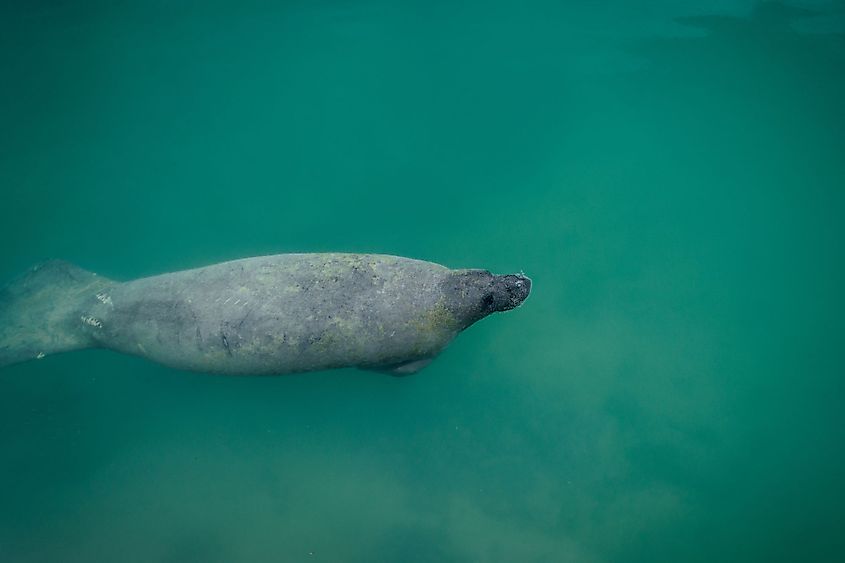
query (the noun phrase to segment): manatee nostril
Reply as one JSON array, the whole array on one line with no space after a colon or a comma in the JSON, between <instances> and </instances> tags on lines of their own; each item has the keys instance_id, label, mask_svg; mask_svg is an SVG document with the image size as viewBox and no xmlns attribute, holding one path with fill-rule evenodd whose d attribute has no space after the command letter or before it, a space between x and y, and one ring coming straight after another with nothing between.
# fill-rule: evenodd
<instances>
[{"instance_id":1,"label":"manatee nostril","mask_svg":"<svg viewBox=\"0 0 845 563\"><path fill-rule=\"evenodd\" d=\"M518 280L515 283L520 292L523 296L523 299L527 297L531 290L531 282L530 278L520 275Z\"/></svg>"}]
</instances>

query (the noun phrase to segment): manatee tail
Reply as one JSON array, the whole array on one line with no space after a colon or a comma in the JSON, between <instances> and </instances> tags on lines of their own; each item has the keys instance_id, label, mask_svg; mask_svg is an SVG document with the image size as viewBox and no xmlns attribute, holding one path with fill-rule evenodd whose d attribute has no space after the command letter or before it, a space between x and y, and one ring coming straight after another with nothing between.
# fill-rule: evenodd
<instances>
[{"instance_id":1,"label":"manatee tail","mask_svg":"<svg viewBox=\"0 0 845 563\"><path fill-rule=\"evenodd\" d=\"M94 345L82 329L79 310L82 302L113 283L109 280L64 261L54 260L37 265L16 279L0 288L0 367L32 359L38 359L50 354L89 347Z\"/></svg>"}]
</instances>

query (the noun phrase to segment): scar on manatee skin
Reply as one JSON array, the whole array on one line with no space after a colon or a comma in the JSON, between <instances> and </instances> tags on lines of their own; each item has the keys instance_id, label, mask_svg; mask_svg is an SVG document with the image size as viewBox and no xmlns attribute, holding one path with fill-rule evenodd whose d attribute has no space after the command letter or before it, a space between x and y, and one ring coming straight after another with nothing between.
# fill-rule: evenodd
<instances>
[{"instance_id":1,"label":"scar on manatee skin","mask_svg":"<svg viewBox=\"0 0 845 563\"><path fill-rule=\"evenodd\" d=\"M253 310L254 309L249 309L246 314L240 321L237 326L237 329L240 329L243 324L248 317L249 317Z\"/></svg>"},{"instance_id":2,"label":"scar on manatee skin","mask_svg":"<svg viewBox=\"0 0 845 563\"><path fill-rule=\"evenodd\" d=\"M88 315L82 315L80 318L83 323L97 328L102 328L102 324L101 321L92 316Z\"/></svg>"},{"instance_id":3,"label":"scar on manatee skin","mask_svg":"<svg viewBox=\"0 0 845 563\"><path fill-rule=\"evenodd\" d=\"M222 343L227 353L231 358L232 354L232 353L229 346L228 340L225 334L221 332L221 337Z\"/></svg>"}]
</instances>

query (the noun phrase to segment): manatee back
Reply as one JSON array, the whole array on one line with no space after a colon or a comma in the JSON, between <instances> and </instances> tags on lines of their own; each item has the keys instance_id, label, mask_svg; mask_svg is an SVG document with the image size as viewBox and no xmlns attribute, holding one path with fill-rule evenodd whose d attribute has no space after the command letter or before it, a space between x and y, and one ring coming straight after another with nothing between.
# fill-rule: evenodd
<instances>
[{"instance_id":1,"label":"manatee back","mask_svg":"<svg viewBox=\"0 0 845 563\"><path fill-rule=\"evenodd\" d=\"M448 268L428 262L384 255L334 254L290 254L251 258L137 280L116 286L109 295L111 306L102 308L102 328L91 331L104 345L180 368L224 373L275 374L350 366L381 368L434 357L456 334L459 326L443 299L441 283L451 273Z\"/></svg>"}]
</instances>

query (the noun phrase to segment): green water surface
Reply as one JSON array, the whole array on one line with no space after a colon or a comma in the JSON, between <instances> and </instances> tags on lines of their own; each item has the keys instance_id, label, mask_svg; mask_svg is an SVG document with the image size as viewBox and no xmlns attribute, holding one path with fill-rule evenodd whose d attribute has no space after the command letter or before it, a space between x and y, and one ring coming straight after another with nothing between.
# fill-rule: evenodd
<instances>
[{"instance_id":1,"label":"green water surface","mask_svg":"<svg viewBox=\"0 0 845 563\"><path fill-rule=\"evenodd\" d=\"M746 0L626 2L255 1L223 2L3 1L0 22L0 281L42 260L61 257L115 279L129 279L257 254L330 251L379 252L532 277L535 291L521 309L484 320L463 334L424 372L401 379L351 369L284 377L240 378L181 372L98 349L53 356L0 371L0 560L7 562L463 561L616 562L835 561L845 551L845 355L843 243L845 239L845 11L838 2L757 3Z\"/></svg>"}]
</instances>

